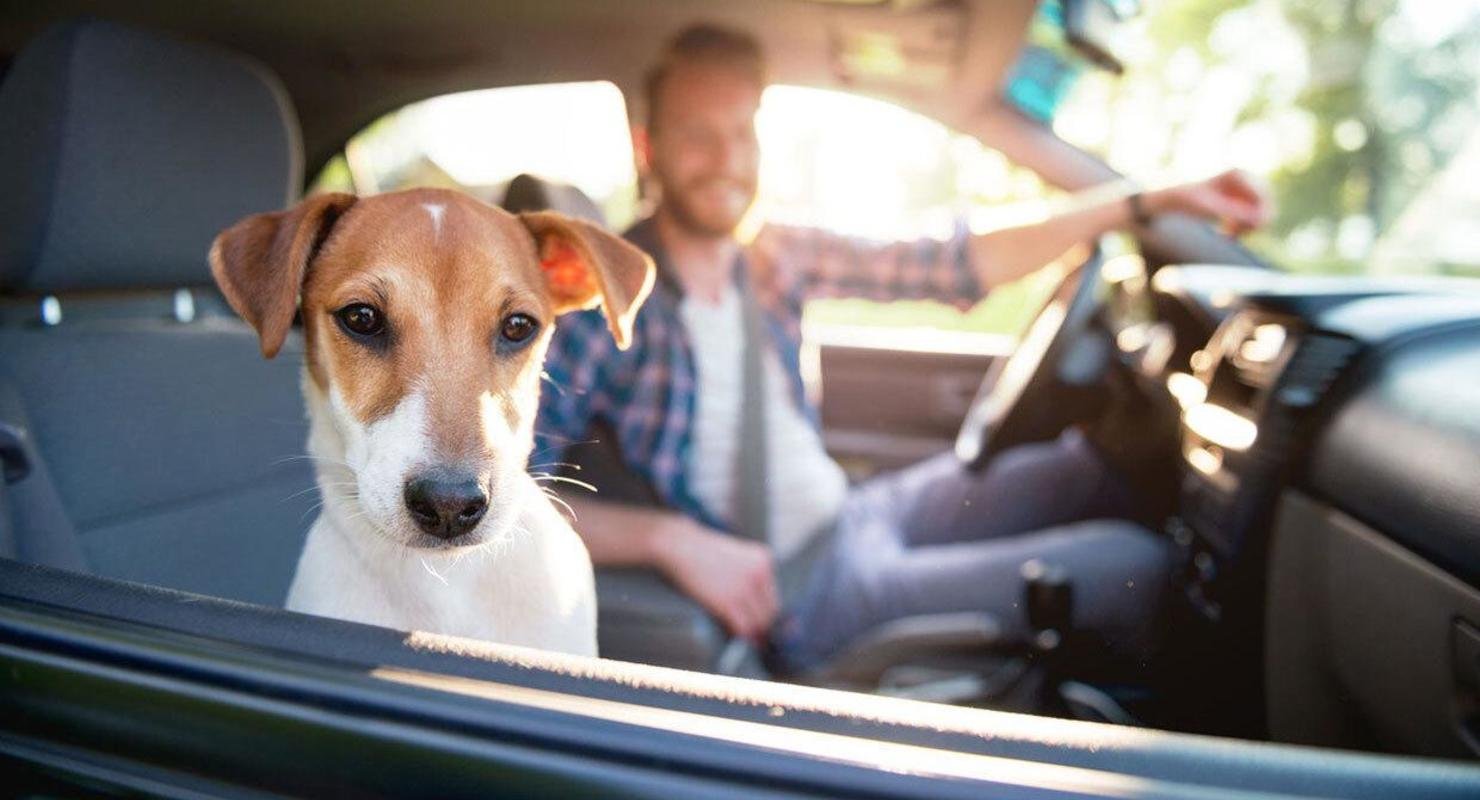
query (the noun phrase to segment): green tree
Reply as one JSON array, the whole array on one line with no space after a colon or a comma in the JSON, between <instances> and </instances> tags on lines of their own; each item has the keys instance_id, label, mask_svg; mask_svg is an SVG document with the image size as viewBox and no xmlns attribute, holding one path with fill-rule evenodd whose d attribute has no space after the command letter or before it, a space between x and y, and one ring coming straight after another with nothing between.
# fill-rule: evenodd
<instances>
[{"instance_id":1,"label":"green tree","mask_svg":"<svg viewBox=\"0 0 1480 800\"><path fill-rule=\"evenodd\" d=\"M1236 116L1239 126L1271 125L1284 114L1299 113L1311 122L1310 152L1288 159L1268 175L1278 212L1270 228L1250 239L1252 246L1292 268L1351 271L1365 268L1366 248L1392 225L1475 132L1475 64L1480 62L1480 10L1473 13L1436 42L1419 37L1412 29L1436 11L1414 0L1166 0L1149 3L1143 25L1151 52L1111 91L1113 115L1120 99L1149 89L1174 99L1187 53L1194 53L1206 72L1225 66L1243 70L1258 80L1258 87ZM1213 43L1230 15L1273 11L1298 38L1304 50L1309 80L1294 97L1279 88L1289 78L1274 67ZM1197 120L1168 118L1174 142ZM1257 40L1240 43L1255 53L1268 44Z\"/></svg>"}]
</instances>

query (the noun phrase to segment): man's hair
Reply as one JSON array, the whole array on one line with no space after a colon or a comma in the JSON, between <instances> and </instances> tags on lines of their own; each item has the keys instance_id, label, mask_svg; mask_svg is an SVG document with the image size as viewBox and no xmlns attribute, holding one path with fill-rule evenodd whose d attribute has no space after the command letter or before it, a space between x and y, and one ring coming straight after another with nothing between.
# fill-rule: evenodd
<instances>
[{"instance_id":1,"label":"man's hair","mask_svg":"<svg viewBox=\"0 0 1480 800\"><path fill-rule=\"evenodd\" d=\"M717 67L732 71L754 81L758 87L764 87L767 82L764 54L759 41L748 32L709 23L698 23L684 28L670 39L656 63L649 70L644 81L645 119L650 130L658 117L659 98L663 83L677 69L694 66Z\"/></svg>"}]
</instances>

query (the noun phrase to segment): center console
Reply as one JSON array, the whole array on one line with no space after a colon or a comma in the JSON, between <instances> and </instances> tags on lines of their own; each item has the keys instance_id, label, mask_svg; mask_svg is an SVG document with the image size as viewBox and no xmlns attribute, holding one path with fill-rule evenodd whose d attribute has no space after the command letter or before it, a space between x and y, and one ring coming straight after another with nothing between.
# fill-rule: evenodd
<instances>
[{"instance_id":1,"label":"center console","mask_svg":"<svg viewBox=\"0 0 1480 800\"><path fill-rule=\"evenodd\" d=\"M1222 619L1230 591L1235 591L1243 571L1258 568L1262 557L1261 532L1290 462L1297 457L1302 417L1313 408L1357 348L1352 340L1311 331L1298 315L1251 297L1241 310L1227 317L1205 347L1192 355L1192 372L1169 375L1168 388L1182 407L1181 448L1184 469L1180 487L1179 512L1168 525L1182 566L1182 590L1195 611L1212 622Z\"/></svg>"},{"instance_id":2,"label":"center console","mask_svg":"<svg viewBox=\"0 0 1480 800\"><path fill-rule=\"evenodd\" d=\"M1413 694L1390 704L1391 675L1414 674L1413 686L1447 687L1450 658L1467 665L1453 621L1461 609L1439 595L1392 589L1420 557L1480 584L1473 546L1473 497L1462 477L1473 464L1471 399L1475 359L1466 348L1480 315L1477 285L1414 279L1308 277L1250 268L1196 264L1164 267L1149 280L1156 321L1175 330L1173 354L1152 369L1128 369L1160 407L1175 447L1163 449L1175 466L1165 527L1177 564L1155 679L1158 725L1220 734L1261 737L1296 718L1311 718L1311 687L1325 687L1341 703L1364 682L1395 730L1412 730ZM1318 518L1360 520L1383 532L1382 552L1395 554L1386 569L1358 573L1348 550L1339 556L1327 546L1335 537L1311 515L1292 515L1292 497L1338 513ZM1468 727L1474 692L1425 689L1432 729L1451 737L1456 719ZM1372 652L1374 624L1391 621L1386 640L1405 643L1397 652ZM1325 640L1333 619L1348 632L1342 643ZM1449 681L1456 686L1480 685L1468 670ZM1350 717L1364 737L1373 716ZM1366 673L1335 675L1337 666L1361 665ZM1398 354L1410 353L1397 383Z\"/></svg>"}]
</instances>

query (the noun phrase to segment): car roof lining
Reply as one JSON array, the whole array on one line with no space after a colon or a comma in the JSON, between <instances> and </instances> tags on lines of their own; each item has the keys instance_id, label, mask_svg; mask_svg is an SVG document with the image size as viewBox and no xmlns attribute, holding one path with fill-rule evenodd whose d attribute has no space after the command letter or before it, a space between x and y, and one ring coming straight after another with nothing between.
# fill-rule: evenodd
<instances>
[{"instance_id":1,"label":"car roof lining","mask_svg":"<svg viewBox=\"0 0 1480 800\"><path fill-rule=\"evenodd\" d=\"M0 52L13 53L47 24L78 16L104 17L223 45L260 59L281 76L300 114L310 175L369 121L411 102L457 91L504 86L586 80L610 80L631 97L661 44L677 29L703 19L754 31L766 49L773 82L851 90L893 101L958 128L995 99L1003 75L1014 59L1036 4L1030 0L897 0L872 4L823 3L810 0L755 0L743 3L672 0L637 5L596 0L561 0L543 3L430 0L414 3L373 0L355 4L351 15L334 5L281 0L224 6L167 0L147 0L122 6L102 0L65 0L46 4L23 4L6 14ZM839 50L851 38L872 32L894 41L910 73L944 62L953 64L934 85L850 73L840 67Z\"/></svg>"}]
</instances>

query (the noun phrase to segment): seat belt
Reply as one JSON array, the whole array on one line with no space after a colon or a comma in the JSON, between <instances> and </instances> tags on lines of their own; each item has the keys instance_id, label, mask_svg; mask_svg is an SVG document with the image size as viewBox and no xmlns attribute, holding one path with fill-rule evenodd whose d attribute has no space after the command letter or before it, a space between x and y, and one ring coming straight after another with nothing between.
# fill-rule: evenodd
<instances>
[{"instance_id":1,"label":"seat belt","mask_svg":"<svg viewBox=\"0 0 1480 800\"><path fill-rule=\"evenodd\" d=\"M768 488L769 439L767 426L765 355L770 342L763 312L756 297L749 270L742 270L737 281L742 317L742 401L736 459L735 512L732 527L735 534L770 546L769 529L770 498ZM831 547L832 530L817 531L806 546L785 561L776 564L776 584L782 609L790 608L799 600L809 584L814 567ZM720 653L715 669L720 674L750 674L755 665L763 665L760 675L773 667L771 645L758 651L746 640L732 638Z\"/></svg>"},{"instance_id":2,"label":"seat belt","mask_svg":"<svg viewBox=\"0 0 1480 800\"><path fill-rule=\"evenodd\" d=\"M736 444L734 513L731 525L734 534L769 546L769 494L767 485L768 439L766 427L765 356L766 334L764 320L748 270L740 269L736 283L742 315L741 410ZM764 657L749 641L732 636L718 655L714 667L717 674L756 676L765 676ZM781 568L777 565L777 589L784 607L788 596Z\"/></svg>"},{"instance_id":3,"label":"seat belt","mask_svg":"<svg viewBox=\"0 0 1480 800\"><path fill-rule=\"evenodd\" d=\"M743 319L742 406L737 447L737 489L734 531L737 535L769 545L770 499L768 488L769 438L767 425L765 355L770 342L763 312L755 295L750 275L743 272L738 283ZM798 598L806 586L814 566L829 549L834 526L830 523L825 530L816 531L799 551L777 565L777 587L783 607Z\"/></svg>"},{"instance_id":4,"label":"seat belt","mask_svg":"<svg viewBox=\"0 0 1480 800\"><path fill-rule=\"evenodd\" d=\"M742 390L741 416L737 443L735 532L739 535L763 543L769 543L769 493L767 489L768 456L767 445L765 350L767 335L762 311L755 296L751 277L743 269L737 282L743 321Z\"/></svg>"}]
</instances>

